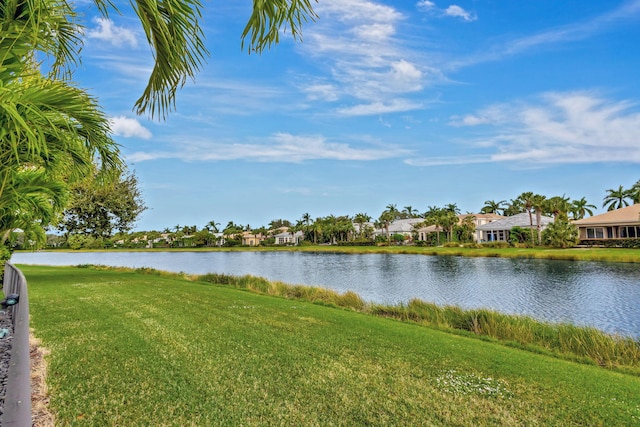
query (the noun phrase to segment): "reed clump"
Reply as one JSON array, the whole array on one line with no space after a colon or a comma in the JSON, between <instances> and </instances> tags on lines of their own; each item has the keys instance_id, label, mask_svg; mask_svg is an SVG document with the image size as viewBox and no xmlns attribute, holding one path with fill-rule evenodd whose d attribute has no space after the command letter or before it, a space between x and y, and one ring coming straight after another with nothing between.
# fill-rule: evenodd
<instances>
[{"instance_id":1,"label":"reed clump","mask_svg":"<svg viewBox=\"0 0 640 427\"><path fill-rule=\"evenodd\" d=\"M365 303L359 295L351 291L341 293L328 289L317 287L298 285L292 285L276 281L269 281L263 278L249 275L241 276L235 276L220 274L205 274L207 275L198 276L197 280L215 284L229 285L240 289L244 289L263 294L329 305L361 311L365 308Z\"/></svg>"},{"instance_id":2,"label":"reed clump","mask_svg":"<svg viewBox=\"0 0 640 427\"><path fill-rule=\"evenodd\" d=\"M640 374L640 342L631 338L608 334L597 329L589 327L581 327L569 324L553 324L540 322L525 316L506 315L494 311L482 309L464 310L455 306L440 306L415 299L405 305L391 306L373 305L370 309L371 314L394 318L405 321L411 321L440 328L466 331L477 335L489 337L504 342L516 343L525 348L538 348L560 355L578 359L587 359L596 364L610 368L626 368Z\"/></svg>"}]
</instances>

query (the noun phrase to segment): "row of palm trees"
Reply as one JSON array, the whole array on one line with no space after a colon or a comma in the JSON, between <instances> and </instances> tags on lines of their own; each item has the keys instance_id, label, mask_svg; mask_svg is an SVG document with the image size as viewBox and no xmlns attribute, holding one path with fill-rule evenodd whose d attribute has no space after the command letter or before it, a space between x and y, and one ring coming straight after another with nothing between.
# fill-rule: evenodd
<instances>
[{"instance_id":1,"label":"row of palm trees","mask_svg":"<svg viewBox=\"0 0 640 427\"><path fill-rule=\"evenodd\" d=\"M170 234L172 240L179 240L187 236L193 244L218 245L223 240L241 240L242 234L248 232L269 238L285 229L293 236L297 232L303 232L305 240L315 243L336 243L351 240L372 240L376 229L385 231L387 241L391 241L390 224L400 219L423 219L414 224L415 229L425 226L435 226L438 243L440 243L440 232L444 233L448 241L452 240L455 232L460 241L470 241L474 230L473 217L469 216L460 221L459 216L461 212L456 203L450 203L441 207L429 206L426 211L420 212L411 206L406 206L400 210L396 204L388 204L378 218L374 219L371 215L361 212L351 216L347 215L339 216L331 215L314 219L309 213L303 214L300 219L294 222L284 219L275 219L269 222L268 226L255 227L237 224L230 220L224 228L217 221L210 221L200 229L195 226L176 226L164 229L163 233ZM593 214L597 207L587 201L585 197L572 200L564 195L549 197L531 192L524 192L512 200L486 200L479 213L492 213L508 216L524 213L528 213L533 242L534 230L537 230L537 242L541 241L541 216L550 216L564 221L580 219ZM629 189L620 188L607 190L603 205L609 210L621 208L640 201L640 180ZM131 234L137 237L145 233L149 236L161 235L157 232L141 232Z\"/></svg>"}]
</instances>

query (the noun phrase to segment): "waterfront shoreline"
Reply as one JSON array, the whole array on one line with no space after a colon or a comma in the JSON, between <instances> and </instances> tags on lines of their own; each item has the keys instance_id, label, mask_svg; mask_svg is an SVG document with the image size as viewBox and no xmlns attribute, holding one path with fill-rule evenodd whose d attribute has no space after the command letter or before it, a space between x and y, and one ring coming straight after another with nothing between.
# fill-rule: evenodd
<instances>
[{"instance_id":1,"label":"waterfront shoreline","mask_svg":"<svg viewBox=\"0 0 640 427\"><path fill-rule=\"evenodd\" d=\"M447 247L393 246L344 246L314 245L311 246L235 247L141 248L94 249L81 250L61 249L48 249L42 251L51 252L70 252L74 253L89 252L240 252L244 251L261 252L276 252L280 251L352 254L398 254L436 256L495 257L506 258L541 259L575 261L615 262L632 263L640 263L640 250L636 249L616 248L577 248L563 249L541 248L481 248ZM24 250L19 252L32 252Z\"/></svg>"}]
</instances>

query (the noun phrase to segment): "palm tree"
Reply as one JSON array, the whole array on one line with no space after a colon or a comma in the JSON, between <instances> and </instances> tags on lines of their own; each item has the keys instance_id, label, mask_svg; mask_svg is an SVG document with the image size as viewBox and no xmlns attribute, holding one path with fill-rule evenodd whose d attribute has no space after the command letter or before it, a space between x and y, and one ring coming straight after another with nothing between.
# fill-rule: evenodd
<instances>
[{"instance_id":1,"label":"palm tree","mask_svg":"<svg viewBox=\"0 0 640 427\"><path fill-rule=\"evenodd\" d=\"M174 107L176 91L185 84L186 80L194 77L208 55L204 42L204 36L199 21L201 14L201 0L133 0L131 4L139 18L155 62L144 91L134 105L138 114L148 113L152 116L164 117ZM32 54L36 51L52 58L52 75L61 76L72 65L79 63L82 46L80 15L72 7L70 2L59 2L52 0L33 0L26 2L3 2L3 20L7 23L7 17L22 19L29 22L32 30L34 26L40 26L36 31L26 32L32 38L27 46ZM300 39L301 25L316 18L310 1L271 1L253 2L252 13L241 35L241 45L244 50L245 44L249 51L260 53L279 41L281 28L286 25L295 39ZM97 9L106 18L110 12L119 12L113 2L104 0L94 0ZM2 30L15 28L10 23ZM15 44L12 49L19 49L21 45ZM37 55L26 55L31 58Z\"/></svg>"},{"instance_id":2,"label":"palm tree","mask_svg":"<svg viewBox=\"0 0 640 427\"><path fill-rule=\"evenodd\" d=\"M394 220L400 217L400 212L397 208L397 205L395 204L390 204L386 206L385 211L389 212L393 218L392 220Z\"/></svg>"},{"instance_id":3,"label":"palm tree","mask_svg":"<svg viewBox=\"0 0 640 427\"><path fill-rule=\"evenodd\" d=\"M541 232L541 220L542 214L546 205L546 197L542 195L537 194L532 197L531 201L531 205L536 215L536 227L538 239L537 241L540 245L542 239Z\"/></svg>"},{"instance_id":4,"label":"palm tree","mask_svg":"<svg viewBox=\"0 0 640 427\"><path fill-rule=\"evenodd\" d=\"M392 211L388 210L384 210L386 211L383 211L379 218L379 221L383 228L385 229L387 238L387 242L390 243L390 234L389 229L390 223L394 221L395 217Z\"/></svg>"},{"instance_id":5,"label":"palm tree","mask_svg":"<svg viewBox=\"0 0 640 427\"><path fill-rule=\"evenodd\" d=\"M409 205L410 206L405 206L402 212L407 218L413 218L417 217L417 212L413 207Z\"/></svg>"},{"instance_id":6,"label":"palm tree","mask_svg":"<svg viewBox=\"0 0 640 427\"><path fill-rule=\"evenodd\" d=\"M35 240L42 244L46 239L44 227L48 225L63 208L67 199L68 193L66 184L60 181L53 180L43 170L25 170L15 174L0 195L0 247L6 241L15 228L21 228L26 235L32 236L31 240Z\"/></svg>"},{"instance_id":7,"label":"palm tree","mask_svg":"<svg viewBox=\"0 0 640 427\"><path fill-rule=\"evenodd\" d=\"M359 238L362 235L364 224L370 221L371 220L371 216L370 216L365 213L359 213L354 216L354 222L359 225L358 226L358 234Z\"/></svg>"},{"instance_id":8,"label":"palm tree","mask_svg":"<svg viewBox=\"0 0 640 427\"><path fill-rule=\"evenodd\" d=\"M565 219L568 218L568 213L571 208L570 199L564 195L562 196L554 196L546 200L544 209L545 209L547 213L553 216L555 221L560 217Z\"/></svg>"},{"instance_id":9,"label":"palm tree","mask_svg":"<svg viewBox=\"0 0 640 427\"><path fill-rule=\"evenodd\" d=\"M71 56L78 36L69 27L66 14L70 11L67 3L36 0L27 2L4 2L0 10L0 127L2 134L0 141L0 209L2 213L3 234L13 229L28 227L23 218L31 218L42 227L65 207L58 201L65 200L71 184L93 173L95 165L99 165L102 179L119 177L123 167L117 144L110 138L108 120L94 99L86 92L65 80L56 78L56 74ZM37 53L55 58L51 74L44 77L35 58ZM43 210L45 198L49 200L47 210ZM16 221L12 226L9 219Z\"/></svg>"},{"instance_id":10,"label":"palm tree","mask_svg":"<svg viewBox=\"0 0 640 427\"><path fill-rule=\"evenodd\" d=\"M572 213L573 219L578 220L584 218L587 213L591 216L593 216L594 212L593 210L597 208L595 205L589 204L585 197L580 198L582 199L572 201L570 209Z\"/></svg>"},{"instance_id":11,"label":"palm tree","mask_svg":"<svg viewBox=\"0 0 640 427\"><path fill-rule=\"evenodd\" d=\"M627 191L629 192L629 196L632 200L634 205L635 204L640 203L640 180L639 180Z\"/></svg>"},{"instance_id":12,"label":"palm tree","mask_svg":"<svg viewBox=\"0 0 640 427\"><path fill-rule=\"evenodd\" d=\"M444 210L435 206L430 206L427 211L424 215L425 219L424 224L426 226L434 225L436 229L437 244L440 245L440 235L439 228L443 227L443 223L442 219L444 214Z\"/></svg>"},{"instance_id":13,"label":"palm tree","mask_svg":"<svg viewBox=\"0 0 640 427\"><path fill-rule=\"evenodd\" d=\"M607 210L610 211L618 209L629 206L628 198L632 198L631 191L624 189L621 184L618 189L610 189L606 190L607 194L604 199L602 207L607 207Z\"/></svg>"},{"instance_id":14,"label":"palm tree","mask_svg":"<svg viewBox=\"0 0 640 427\"><path fill-rule=\"evenodd\" d=\"M503 213L504 211L504 206L503 206L506 202L506 200L495 201L491 200L488 200L484 202L485 206L481 209L481 213L494 213L500 215L502 211Z\"/></svg>"},{"instance_id":15,"label":"palm tree","mask_svg":"<svg viewBox=\"0 0 640 427\"><path fill-rule=\"evenodd\" d=\"M11 180L27 167L32 170L43 168L56 183L71 182L86 175L95 163L100 162L104 171L121 169L122 163L117 146L110 137L108 121L96 101L70 81L71 67L80 62L82 43L82 28L71 2L48 0L5 1L0 8L0 127L2 134L0 149L0 196L3 201L2 210L15 206L18 202L5 197L12 188ZM141 22L155 61L147 86L135 105L137 112L164 117L173 106L177 89L196 73L207 53L198 21L201 7L199 0L135 0L132 4ZM316 17L309 0L290 2L268 1L254 3L252 14L242 34L242 46L247 45L250 51L260 52L279 41L279 30L284 24L289 27L294 38L299 38L301 24ZM94 0L98 10L106 17L109 10L115 8L113 1ZM50 64L49 70L41 69L42 64Z\"/></svg>"},{"instance_id":16,"label":"palm tree","mask_svg":"<svg viewBox=\"0 0 640 427\"><path fill-rule=\"evenodd\" d=\"M508 216L512 216L521 213L525 212L526 210L522 201L518 198L514 199L511 199L506 208L503 209L503 215Z\"/></svg>"},{"instance_id":17,"label":"palm tree","mask_svg":"<svg viewBox=\"0 0 640 427\"><path fill-rule=\"evenodd\" d=\"M204 229L205 229L210 232L214 233L218 233L219 232L219 228L218 228L221 224L212 220L205 225Z\"/></svg>"},{"instance_id":18,"label":"palm tree","mask_svg":"<svg viewBox=\"0 0 640 427\"><path fill-rule=\"evenodd\" d=\"M461 212L456 203L450 203L445 206L444 209L445 210L449 212L451 212L455 215L459 215L460 213Z\"/></svg>"},{"instance_id":19,"label":"palm tree","mask_svg":"<svg viewBox=\"0 0 640 427\"><path fill-rule=\"evenodd\" d=\"M528 214L530 222L531 237L532 245L534 240L533 227L533 219L532 215L533 201L534 194L531 192L523 192L516 200L518 204L520 204Z\"/></svg>"}]
</instances>

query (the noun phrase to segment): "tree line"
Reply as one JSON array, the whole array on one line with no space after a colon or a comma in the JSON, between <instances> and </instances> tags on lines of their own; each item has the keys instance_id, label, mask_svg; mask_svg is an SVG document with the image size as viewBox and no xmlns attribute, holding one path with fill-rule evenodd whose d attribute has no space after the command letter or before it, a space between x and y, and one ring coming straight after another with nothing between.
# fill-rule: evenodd
<instances>
[{"instance_id":1,"label":"tree line","mask_svg":"<svg viewBox=\"0 0 640 427\"><path fill-rule=\"evenodd\" d=\"M390 227L396 220L413 219L413 229L432 226L436 229L429 237L429 243L437 245L449 242L472 243L475 230L474 214L462 215L456 203L429 207L423 212L409 205L401 209L395 204L388 204L376 218L363 212L352 215L313 217L307 212L297 220L275 219L265 225L254 227L229 221L224 226L213 220L202 226L179 224L159 230L131 232L138 215L146 209L134 173L123 173L116 185L97 185L92 181L81 181L74 185L72 201L55 228L63 234L56 238L50 236L50 245L64 245L74 248L93 248L110 247L117 243L126 246L146 246L149 241L160 240L167 246L207 247L225 245L230 246L241 245L246 234L261 236L264 244L275 244L274 236L279 233L289 233L292 238L300 231L306 244L381 243L402 243L407 236L390 233ZM514 228L510 235L514 243L535 245L544 243L556 246L568 245L577 240L577 231L570 221L592 215L597 208L583 197L573 200L565 195L549 197L531 192L524 192L511 200L486 200L478 213L508 216L525 213L529 216L529 227L525 229ZM611 211L640 201L640 180L627 189L607 189L602 206ZM555 218L545 238L542 231L542 216ZM22 240L21 245L29 245Z\"/></svg>"}]
</instances>

